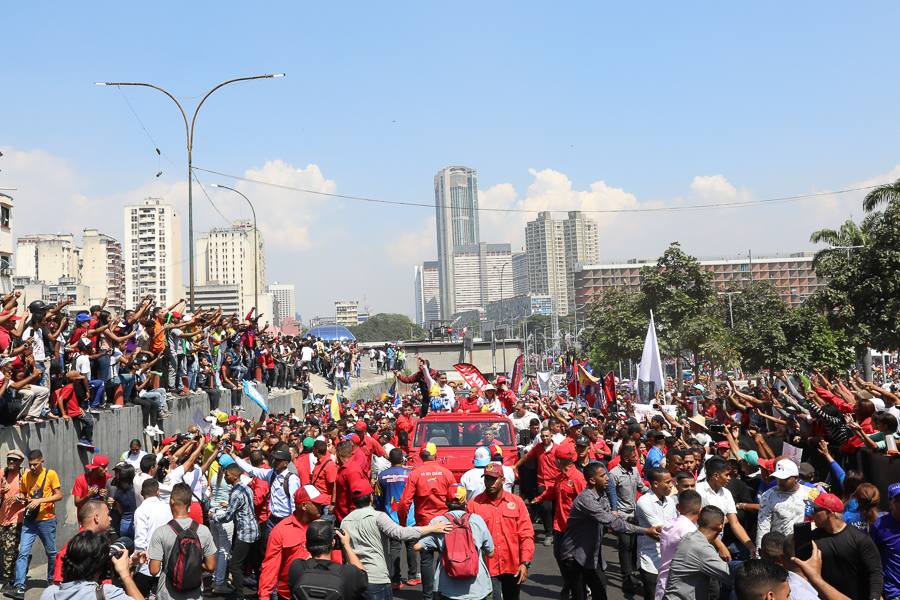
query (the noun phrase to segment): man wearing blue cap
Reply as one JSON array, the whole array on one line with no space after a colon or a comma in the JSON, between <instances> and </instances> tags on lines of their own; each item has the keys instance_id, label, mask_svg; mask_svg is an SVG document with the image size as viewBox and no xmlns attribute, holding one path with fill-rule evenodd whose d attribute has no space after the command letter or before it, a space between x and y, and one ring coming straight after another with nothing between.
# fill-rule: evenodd
<instances>
[{"instance_id":1,"label":"man wearing blue cap","mask_svg":"<svg viewBox=\"0 0 900 600\"><path fill-rule=\"evenodd\" d=\"M900 483L893 483L888 487L889 511L877 519L870 527L870 534L881 556L883 577L883 597L887 599L895 599L900 597Z\"/></svg>"}]
</instances>

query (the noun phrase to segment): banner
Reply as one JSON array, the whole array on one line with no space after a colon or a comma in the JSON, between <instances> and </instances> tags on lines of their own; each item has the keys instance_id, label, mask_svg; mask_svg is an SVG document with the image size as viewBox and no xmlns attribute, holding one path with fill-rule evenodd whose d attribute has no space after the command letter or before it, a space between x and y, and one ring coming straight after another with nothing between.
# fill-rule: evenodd
<instances>
[{"instance_id":1,"label":"banner","mask_svg":"<svg viewBox=\"0 0 900 600\"><path fill-rule=\"evenodd\" d=\"M654 318L651 310L650 321L641 360L638 369L637 379L648 384L653 383L642 390L640 386L638 390L641 402L649 403L658 391L665 389L665 380L655 328ZM645 396L649 390L649 397Z\"/></svg>"},{"instance_id":2,"label":"banner","mask_svg":"<svg viewBox=\"0 0 900 600\"><path fill-rule=\"evenodd\" d=\"M598 385L599 379L595 378L588 370L586 363L579 365L576 363L578 375L578 383L584 398L592 409L601 393L601 386Z\"/></svg>"},{"instance_id":3,"label":"banner","mask_svg":"<svg viewBox=\"0 0 900 600\"><path fill-rule=\"evenodd\" d=\"M461 363L454 365L454 367L463 379L469 386L482 389L488 385L488 381L475 366L467 363Z\"/></svg>"},{"instance_id":4,"label":"banner","mask_svg":"<svg viewBox=\"0 0 900 600\"><path fill-rule=\"evenodd\" d=\"M649 404L632 404L637 422L649 422L652 416L661 414L661 412L652 408ZM677 405L661 405L661 408L671 416L677 418Z\"/></svg>"},{"instance_id":5,"label":"banner","mask_svg":"<svg viewBox=\"0 0 900 600\"><path fill-rule=\"evenodd\" d=\"M326 414L329 420L338 421L340 420L341 412L341 406L338 395L336 390L326 410Z\"/></svg>"},{"instance_id":6,"label":"banner","mask_svg":"<svg viewBox=\"0 0 900 600\"><path fill-rule=\"evenodd\" d=\"M510 384L509 388L514 392L518 391L521 385L522 380L524 356L520 354L515 361L511 371Z\"/></svg>"},{"instance_id":7,"label":"banner","mask_svg":"<svg viewBox=\"0 0 900 600\"><path fill-rule=\"evenodd\" d=\"M614 372L610 371L604 379L604 390L607 406L612 403L613 405L617 406L617 392Z\"/></svg>"},{"instance_id":8,"label":"banner","mask_svg":"<svg viewBox=\"0 0 900 600\"><path fill-rule=\"evenodd\" d=\"M264 398L261 395L254 386L251 386L249 381L245 380L243 382L244 391L245 395L249 397L265 411L268 412L268 408Z\"/></svg>"},{"instance_id":9,"label":"banner","mask_svg":"<svg viewBox=\"0 0 900 600\"><path fill-rule=\"evenodd\" d=\"M388 393L389 397L393 400L393 408L395 409L399 407L401 403L401 400L399 390L399 386L397 378L395 376L394 380L389 388Z\"/></svg>"},{"instance_id":10,"label":"banner","mask_svg":"<svg viewBox=\"0 0 900 600\"><path fill-rule=\"evenodd\" d=\"M550 392L552 372L537 372L536 377L539 391L542 396L549 396Z\"/></svg>"}]
</instances>

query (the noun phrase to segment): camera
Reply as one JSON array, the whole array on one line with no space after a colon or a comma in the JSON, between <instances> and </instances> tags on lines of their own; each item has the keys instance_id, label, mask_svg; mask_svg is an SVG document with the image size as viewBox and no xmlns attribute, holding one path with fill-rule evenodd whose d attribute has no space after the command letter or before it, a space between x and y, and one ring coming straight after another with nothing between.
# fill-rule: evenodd
<instances>
[{"instance_id":1,"label":"camera","mask_svg":"<svg viewBox=\"0 0 900 600\"><path fill-rule=\"evenodd\" d=\"M342 548L342 543L340 537L338 536L338 532L346 536L346 532L342 529L336 528L333 540L334 546L336 548Z\"/></svg>"}]
</instances>

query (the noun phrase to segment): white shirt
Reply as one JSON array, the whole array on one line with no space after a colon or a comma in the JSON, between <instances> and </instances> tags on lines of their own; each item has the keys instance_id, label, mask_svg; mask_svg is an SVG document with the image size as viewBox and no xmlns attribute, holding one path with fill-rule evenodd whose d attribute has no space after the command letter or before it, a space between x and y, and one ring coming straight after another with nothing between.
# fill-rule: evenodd
<instances>
[{"instance_id":1,"label":"white shirt","mask_svg":"<svg viewBox=\"0 0 900 600\"><path fill-rule=\"evenodd\" d=\"M311 359L313 354L313 350L310 346L306 346L301 349L301 361L305 362L309 362Z\"/></svg>"},{"instance_id":2,"label":"white shirt","mask_svg":"<svg viewBox=\"0 0 900 600\"><path fill-rule=\"evenodd\" d=\"M712 505L717 507L723 511L726 516L730 514L736 514L736 507L731 492L723 485L717 492L713 492L707 481L697 482L696 490L701 496L702 506ZM719 535L720 539L723 536L724 530Z\"/></svg>"},{"instance_id":3,"label":"white shirt","mask_svg":"<svg viewBox=\"0 0 900 600\"><path fill-rule=\"evenodd\" d=\"M531 420L534 419L538 419L537 415L528 411L526 411L525 415L521 417L517 417L514 411L510 416L512 422L516 431L525 430L529 429Z\"/></svg>"},{"instance_id":4,"label":"white shirt","mask_svg":"<svg viewBox=\"0 0 900 600\"><path fill-rule=\"evenodd\" d=\"M154 531L166 525L173 517L169 503L157 497L150 497L145 499L136 510L134 516L134 523L135 535L134 542L136 550L148 550L150 538ZM139 567L138 572L150 576L148 562Z\"/></svg>"},{"instance_id":5,"label":"white shirt","mask_svg":"<svg viewBox=\"0 0 900 600\"><path fill-rule=\"evenodd\" d=\"M679 516L676 506L677 502L674 497L668 496L661 500L652 492L642 496L637 500L635 515L638 520L638 527L649 528L664 525ZM639 568L649 573L658 573L660 568L660 543L647 536L639 536L637 541L639 557Z\"/></svg>"},{"instance_id":6,"label":"white shirt","mask_svg":"<svg viewBox=\"0 0 900 600\"><path fill-rule=\"evenodd\" d=\"M123 453L120 460L132 465L137 473L141 473L140 465L141 459L148 454L141 449L136 456L132 455L130 451ZM139 491L141 490L135 486Z\"/></svg>"},{"instance_id":7,"label":"white shirt","mask_svg":"<svg viewBox=\"0 0 900 600\"><path fill-rule=\"evenodd\" d=\"M84 375L90 380L91 370L89 355L83 354L79 354L76 360L75 366L76 370L79 374Z\"/></svg>"},{"instance_id":8,"label":"white shirt","mask_svg":"<svg viewBox=\"0 0 900 600\"><path fill-rule=\"evenodd\" d=\"M165 483L170 486L174 486L178 483L185 483L190 487L194 497L193 500L198 502L203 500L207 491L209 484L207 479L196 465L191 472L185 473L184 465L181 465L170 472L165 479Z\"/></svg>"},{"instance_id":9,"label":"white shirt","mask_svg":"<svg viewBox=\"0 0 900 600\"><path fill-rule=\"evenodd\" d=\"M35 361L40 362L44 361L46 358L43 340L43 333L41 329L36 329L32 327L28 327L22 334L22 340L26 340L33 335L34 337L32 344L33 352L33 357Z\"/></svg>"},{"instance_id":10,"label":"white shirt","mask_svg":"<svg viewBox=\"0 0 900 600\"><path fill-rule=\"evenodd\" d=\"M566 437L567 436L561 433L557 433L552 436L552 441L557 445L561 444L565 441Z\"/></svg>"}]
</instances>

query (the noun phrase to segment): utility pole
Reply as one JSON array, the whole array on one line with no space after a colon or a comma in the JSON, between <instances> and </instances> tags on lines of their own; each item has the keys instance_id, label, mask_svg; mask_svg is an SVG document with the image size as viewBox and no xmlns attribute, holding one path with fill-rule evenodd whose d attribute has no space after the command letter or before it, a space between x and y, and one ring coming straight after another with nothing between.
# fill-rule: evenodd
<instances>
[{"instance_id":1,"label":"utility pole","mask_svg":"<svg viewBox=\"0 0 900 600\"><path fill-rule=\"evenodd\" d=\"M729 292L717 292L718 295L727 295L728 297L730 318L731 324L731 329L735 328L734 327L733 315L732 306L732 295L737 294L742 294L742 291L733 291Z\"/></svg>"}]
</instances>

